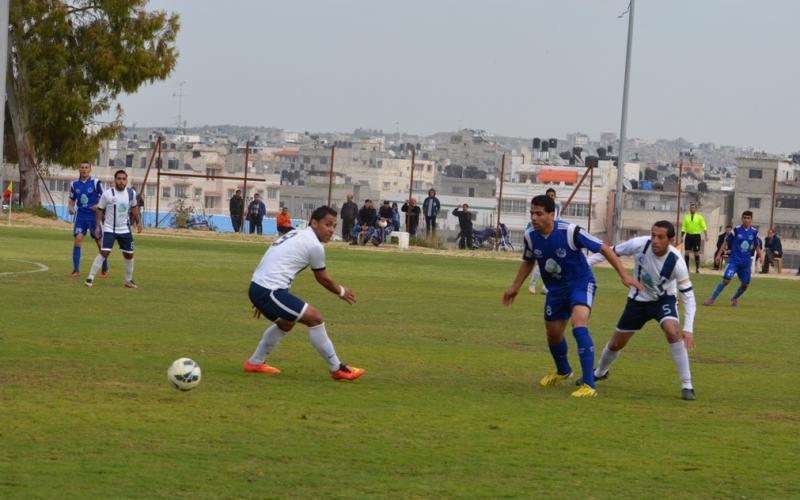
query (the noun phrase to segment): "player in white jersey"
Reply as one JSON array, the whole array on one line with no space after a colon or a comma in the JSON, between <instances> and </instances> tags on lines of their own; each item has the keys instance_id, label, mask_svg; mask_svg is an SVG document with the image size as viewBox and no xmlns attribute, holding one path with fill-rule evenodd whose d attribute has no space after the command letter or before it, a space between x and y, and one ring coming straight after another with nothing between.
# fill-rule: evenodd
<instances>
[{"instance_id":1,"label":"player in white jersey","mask_svg":"<svg viewBox=\"0 0 800 500\"><path fill-rule=\"evenodd\" d=\"M94 277L111 251L115 241L117 241L124 257L125 278L124 286L128 288L138 288L132 278L134 264L134 244L130 226L131 216L136 224L137 232L141 233L143 229L142 221L136 199L136 192L131 188L127 188L128 180L127 173L123 170L118 170L114 175L114 187L103 192L97 204L96 217L96 234L101 234L101 226L103 236L100 255L95 258L89 274L84 283L88 287L93 286Z\"/></svg>"},{"instance_id":2,"label":"player in white jersey","mask_svg":"<svg viewBox=\"0 0 800 500\"><path fill-rule=\"evenodd\" d=\"M532 295L536 293L536 287L538 280L541 275L541 271L538 265L533 268L529 284L529 291ZM552 188L548 188L545 194L555 202L555 219L560 219L560 205L556 200L556 191ZM547 294L549 289L543 284L542 287L542 293ZM530 221L524 230L526 231L532 227Z\"/></svg>"},{"instance_id":3,"label":"player in white jersey","mask_svg":"<svg viewBox=\"0 0 800 500\"><path fill-rule=\"evenodd\" d=\"M310 266L318 283L351 305L357 301L353 293L349 288L337 284L327 275L323 243L329 242L337 226L337 212L330 207L320 206L312 213L309 227L286 233L273 243L262 258L253 274L248 294L254 307L256 318L262 314L274 323L264 333L254 353L244 364L244 371L251 372L277 374L280 370L267 364L266 359L283 337L299 322L308 327L309 340L328 365L331 376L334 380L357 380L365 370L342 363L337 356L333 345L327 334L321 311L288 292L292 282L301 271Z\"/></svg>"},{"instance_id":4,"label":"player in white jersey","mask_svg":"<svg viewBox=\"0 0 800 500\"><path fill-rule=\"evenodd\" d=\"M631 288L625 308L620 318L612 339L606 344L595 372L595 380L608 379L609 367L634 334L651 319L658 320L669 344L682 384L682 399L695 400L687 349L691 350L694 346L693 327L696 305L688 268L677 249L669 243L675 236L675 227L668 221L661 220L652 225L650 236L637 237L614 246L613 251L619 256L633 256L635 260L635 276L645 287L644 291ZM676 294L677 290L682 294L685 315L683 330L680 330ZM601 254L596 254L589 258L590 266L604 259Z\"/></svg>"}]
</instances>

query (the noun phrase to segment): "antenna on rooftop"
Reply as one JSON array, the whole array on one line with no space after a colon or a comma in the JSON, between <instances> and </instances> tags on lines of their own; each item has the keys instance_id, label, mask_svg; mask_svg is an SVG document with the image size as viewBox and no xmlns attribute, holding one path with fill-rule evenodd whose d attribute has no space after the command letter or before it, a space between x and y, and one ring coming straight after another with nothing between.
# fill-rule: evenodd
<instances>
[{"instance_id":1,"label":"antenna on rooftop","mask_svg":"<svg viewBox=\"0 0 800 500\"><path fill-rule=\"evenodd\" d=\"M185 81L181 81L178 85L179 89L178 93L173 93L171 97L178 97L178 105L177 128L181 129L186 126L182 119L182 98L186 95L183 92L183 87L186 83Z\"/></svg>"}]
</instances>

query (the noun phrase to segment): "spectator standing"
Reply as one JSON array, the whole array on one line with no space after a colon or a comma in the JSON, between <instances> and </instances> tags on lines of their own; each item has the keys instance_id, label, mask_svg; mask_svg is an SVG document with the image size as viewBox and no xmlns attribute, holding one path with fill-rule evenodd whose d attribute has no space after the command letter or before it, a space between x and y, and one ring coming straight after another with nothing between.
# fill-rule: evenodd
<instances>
[{"instance_id":1,"label":"spectator standing","mask_svg":"<svg viewBox=\"0 0 800 500\"><path fill-rule=\"evenodd\" d=\"M285 234L293 230L292 221L288 213L288 207L283 207L281 211L277 216L276 222L277 226L277 231L279 235Z\"/></svg>"},{"instance_id":2,"label":"spectator standing","mask_svg":"<svg viewBox=\"0 0 800 500\"><path fill-rule=\"evenodd\" d=\"M696 273L699 273L701 242L701 232L703 235L703 241L707 241L707 227L703 216L697 213L697 207L696 203L690 203L690 213L685 215L682 225L682 231L684 235L684 257L687 268L689 268L689 252L694 252L694 257L696 269Z\"/></svg>"},{"instance_id":3,"label":"spectator standing","mask_svg":"<svg viewBox=\"0 0 800 500\"><path fill-rule=\"evenodd\" d=\"M244 201L240 189L237 189L229 202L230 217L234 232L241 232L244 208Z\"/></svg>"},{"instance_id":4,"label":"spectator standing","mask_svg":"<svg viewBox=\"0 0 800 500\"><path fill-rule=\"evenodd\" d=\"M398 205L395 201L392 204L392 219L391 219L394 231L400 231L400 213Z\"/></svg>"},{"instance_id":5,"label":"spectator standing","mask_svg":"<svg viewBox=\"0 0 800 500\"><path fill-rule=\"evenodd\" d=\"M421 212L420 208L416 203L416 199L412 198L402 206L401 211L407 213L406 224L406 229L410 236L415 236L418 225Z\"/></svg>"},{"instance_id":6,"label":"spectator standing","mask_svg":"<svg viewBox=\"0 0 800 500\"><path fill-rule=\"evenodd\" d=\"M469 210L469 205L465 203L461 207L457 207L453 210L452 214L458 218L460 227L459 240L459 248L473 249L473 244L472 215Z\"/></svg>"},{"instance_id":7,"label":"spectator standing","mask_svg":"<svg viewBox=\"0 0 800 500\"><path fill-rule=\"evenodd\" d=\"M765 238L764 245L766 253L761 273L768 273L770 265L774 263L774 258L782 258L782 244L780 238L773 229L769 229L767 238Z\"/></svg>"},{"instance_id":8,"label":"spectator standing","mask_svg":"<svg viewBox=\"0 0 800 500\"><path fill-rule=\"evenodd\" d=\"M438 213L440 209L440 202L436 196L436 192L433 188L428 191L428 197L423 202L422 210L424 214L426 227L426 236L435 235L437 223L436 221Z\"/></svg>"},{"instance_id":9,"label":"spectator standing","mask_svg":"<svg viewBox=\"0 0 800 500\"><path fill-rule=\"evenodd\" d=\"M727 237L732 231L732 225L727 225L724 232L719 235L718 236L715 255L718 255L722 258L727 258L729 252L726 251L724 255L719 253L723 243ZM720 260L715 259L713 270L720 270Z\"/></svg>"},{"instance_id":10,"label":"spectator standing","mask_svg":"<svg viewBox=\"0 0 800 500\"><path fill-rule=\"evenodd\" d=\"M359 210L357 204L353 200L353 195L349 193L346 197L346 201L343 205L340 212L340 216L342 220L342 237L344 241L346 241L351 238L353 230Z\"/></svg>"},{"instance_id":11,"label":"spectator standing","mask_svg":"<svg viewBox=\"0 0 800 500\"><path fill-rule=\"evenodd\" d=\"M260 199L259 194L255 194L253 200L249 205L247 211L247 219L250 224L249 234L253 234L255 231L259 235L263 235L263 229L262 225L263 219L266 214L266 208L264 203Z\"/></svg>"}]
</instances>

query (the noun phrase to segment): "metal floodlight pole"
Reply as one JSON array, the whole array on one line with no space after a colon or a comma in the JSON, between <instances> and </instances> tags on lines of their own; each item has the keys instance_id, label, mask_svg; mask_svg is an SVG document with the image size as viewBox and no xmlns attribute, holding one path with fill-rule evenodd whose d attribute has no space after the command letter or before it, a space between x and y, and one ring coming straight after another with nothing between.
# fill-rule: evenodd
<instances>
[{"instance_id":1,"label":"metal floodlight pole","mask_svg":"<svg viewBox=\"0 0 800 500\"><path fill-rule=\"evenodd\" d=\"M498 198L497 218L496 223L495 250L498 250L499 248L501 236L501 225L500 227L503 194L504 178L505 157L507 156L503 152L501 159L500 182Z\"/></svg>"},{"instance_id":2,"label":"metal floodlight pole","mask_svg":"<svg viewBox=\"0 0 800 500\"><path fill-rule=\"evenodd\" d=\"M331 146L331 152L329 170L328 197L327 195L327 206L331 207L332 195L333 174L335 155L335 144Z\"/></svg>"},{"instance_id":3,"label":"metal floodlight pole","mask_svg":"<svg viewBox=\"0 0 800 500\"><path fill-rule=\"evenodd\" d=\"M3 110L5 109L6 91L6 84L8 45L8 33L10 0L0 0L0 99L0 103ZM6 187L5 182L5 159L3 154L4 150L4 127L5 111L0 114L0 191L4 191ZM9 226L10 224L10 215L13 196L13 191L9 201Z\"/></svg>"},{"instance_id":4,"label":"metal floodlight pole","mask_svg":"<svg viewBox=\"0 0 800 500\"><path fill-rule=\"evenodd\" d=\"M626 138L629 86L633 33L635 0L630 0L628 14L629 19L628 28L626 58L624 78L623 97L618 155L617 183L614 210L614 239L613 243L620 243L622 235L622 206L624 171L624 145Z\"/></svg>"},{"instance_id":5,"label":"metal floodlight pole","mask_svg":"<svg viewBox=\"0 0 800 500\"><path fill-rule=\"evenodd\" d=\"M681 214L681 194L682 184L683 164L683 160L680 160L679 165L679 169L677 189L677 197L676 220L676 233L680 236L681 228L680 220Z\"/></svg>"},{"instance_id":6,"label":"metal floodlight pole","mask_svg":"<svg viewBox=\"0 0 800 500\"><path fill-rule=\"evenodd\" d=\"M245 160L244 164L243 197L242 220L246 220L247 200L247 189L248 173L249 151L249 140L246 141Z\"/></svg>"},{"instance_id":7,"label":"metal floodlight pole","mask_svg":"<svg viewBox=\"0 0 800 500\"><path fill-rule=\"evenodd\" d=\"M589 192L588 209L587 232L591 233L592 210L593 190L593 169L594 171L593 165L590 166L589 185Z\"/></svg>"},{"instance_id":8,"label":"metal floodlight pole","mask_svg":"<svg viewBox=\"0 0 800 500\"><path fill-rule=\"evenodd\" d=\"M155 223L155 227L158 228L159 226L159 213L161 192L160 189L160 181L162 164L161 149L161 136L159 136L156 146L157 154L156 169L157 173L156 194L156 206Z\"/></svg>"},{"instance_id":9,"label":"metal floodlight pole","mask_svg":"<svg viewBox=\"0 0 800 500\"><path fill-rule=\"evenodd\" d=\"M774 223L774 218L776 203L776 187L777 183L778 167L776 166L774 173L772 185L772 192L770 218L769 227L768 229L774 230L773 221Z\"/></svg>"},{"instance_id":10,"label":"metal floodlight pole","mask_svg":"<svg viewBox=\"0 0 800 500\"><path fill-rule=\"evenodd\" d=\"M414 180L415 160L415 149L412 149L411 166L410 179L409 186L408 209L406 217L406 230L408 231L410 221L412 216L410 202L413 196L413 184Z\"/></svg>"}]
</instances>

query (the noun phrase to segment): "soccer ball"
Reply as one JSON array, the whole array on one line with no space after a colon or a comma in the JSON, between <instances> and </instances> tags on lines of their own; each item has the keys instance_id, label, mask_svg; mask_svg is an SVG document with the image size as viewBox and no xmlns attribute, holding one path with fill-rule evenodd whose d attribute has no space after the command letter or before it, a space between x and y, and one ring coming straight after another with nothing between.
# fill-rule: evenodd
<instances>
[{"instance_id":1,"label":"soccer ball","mask_svg":"<svg viewBox=\"0 0 800 500\"><path fill-rule=\"evenodd\" d=\"M383 219L378 222L378 226L382 229L384 229L387 227L388 223L385 219Z\"/></svg>"},{"instance_id":2,"label":"soccer ball","mask_svg":"<svg viewBox=\"0 0 800 500\"><path fill-rule=\"evenodd\" d=\"M173 387L182 391L188 391L193 389L200 383L201 377L201 370L198 364L190 358L181 358L174 361L168 369L167 374L168 380Z\"/></svg>"}]
</instances>

